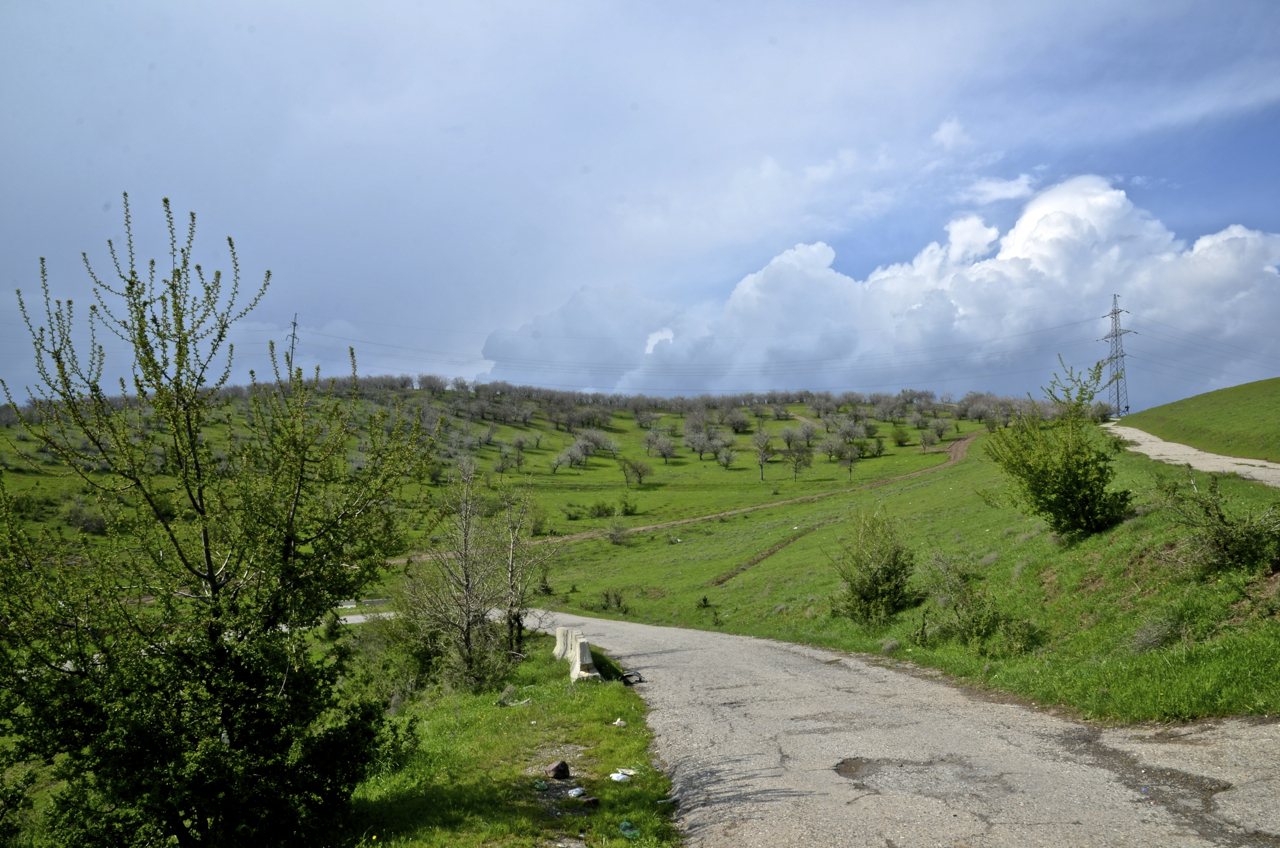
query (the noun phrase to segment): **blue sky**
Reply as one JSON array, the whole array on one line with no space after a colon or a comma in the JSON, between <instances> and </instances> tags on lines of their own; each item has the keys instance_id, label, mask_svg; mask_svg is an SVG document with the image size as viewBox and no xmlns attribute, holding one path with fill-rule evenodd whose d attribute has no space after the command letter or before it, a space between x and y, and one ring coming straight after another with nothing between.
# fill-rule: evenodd
<instances>
[{"instance_id":1,"label":"blue sky","mask_svg":"<svg viewBox=\"0 0 1280 848\"><path fill-rule=\"evenodd\" d=\"M0 6L0 186L0 285L37 291L39 256L48 258L54 295L85 300L89 292L79 253L106 267L106 240L122 236L121 192L129 191L142 255L162 255L161 196L200 216L201 261L226 268L222 238L234 235L247 278L273 271L270 293L237 332L237 378L265 369L267 340L283 341L297 312L300 362L339 373L353 344L363 373L434 373L594 390L660 393L782 388L1038 392L1062 356L1077 366L1102 357L1112 293L1128 311L1129 391L1134 409L1278 373L1280 209L1280 7L1272 2L1071 3L557 3L32 3ZM17 387L34 379L13 295L0 296L0 377Z\"/></svg>"}]
</instances>

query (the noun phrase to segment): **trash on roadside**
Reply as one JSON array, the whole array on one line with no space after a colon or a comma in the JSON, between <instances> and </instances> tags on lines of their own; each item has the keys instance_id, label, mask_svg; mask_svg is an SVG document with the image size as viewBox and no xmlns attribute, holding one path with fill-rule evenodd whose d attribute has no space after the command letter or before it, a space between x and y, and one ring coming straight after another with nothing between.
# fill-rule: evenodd
<instances>
[{"instance_id":1,"label":"trash on roadside","mask_svg":"<svg viewBox=\"0 0 1280 848\"><path fill-rule=\"evenodd\" d=\"M638 672L633 671L623 672L620 678L624 685L631 686L636 684L645 682L643 676Z\"/></svg>"},{"instance_id":2,"label":"trash on roadside","mask_svg":"<svg viewBox=\"0 0 1280 848\"><path fill-rule=\"evenodd\" d=\"M581 787L576 787L572 789L567 793L569 797L577 798L585 795L585 789Z\"/></svg>"},{"instance_id":3,"label":"trash on roadside","mask_svg":"<svg viewBox=\"0 0 1280 848\"><path fill-rule=\"evenodd\" d=\"M592 797L583 797L581 800L583 807L598 807L600 802L598 798Z\"/></svg>"},{"instance_id":4,"label":"trash on roadside","mask_svg":"<svg viewBox=\"0 0 1280 848\"><path fill-rule=\"evenodd\" d=\"M616 721L612 723L612 725L621 728L627 727L627 723L619 717Z\"/></svg>"},{"instance_id":5,"label":"trash on roadside","mask_svg":"<svg viewBox=\"0 0 1280 848\"><path fill-rule=\"evenodd\" d=\"M570 777L570 769L568 765L565 761L561 760L553 763L545 767L544 772L546 776L555 779L566 779Z\"/></svg>"},{"instance_id":6,"label":"trash on roadside","mask_svg":"<svg viewBox=\"0 0 1280 848\"><path fill-rule=\"evenodd\" d=\"M548 789L548 785L545 781L541 779L537 779L534 784L536 791L544 791Z\"/></svg>"},{"instance_id":7,"label":"trash on roadside","mask_svg":"<svg viewBox=\"0 0 1280 848\"><path fill-rule=\"evenodd\" d=\"M619 768L614 770L620 774L628 776L634 776L636 772L632 769L623 768Z\"/></svg>"},{"instance_id":8,"label":"trash on roadside","mask_svg":"<svg viewBox=\"0 0 1280 848\"><path fill-rule=\"evenodd\" d=\"M623 820L619 826L619 829L623 836L629 839L636 839L640 834L640 830L628 820Z\"/></svg>"},{"instance_id":9,"label":"trash on roadside","mask_svg":"<svg viewBox=\"0 0 1280 848\"><path fill-rule=\"evenodd\" d=\"M617 772L610 774L610 779L616 782L625 782L630 780L630 776Z\"/></svg>"}]
</instances>

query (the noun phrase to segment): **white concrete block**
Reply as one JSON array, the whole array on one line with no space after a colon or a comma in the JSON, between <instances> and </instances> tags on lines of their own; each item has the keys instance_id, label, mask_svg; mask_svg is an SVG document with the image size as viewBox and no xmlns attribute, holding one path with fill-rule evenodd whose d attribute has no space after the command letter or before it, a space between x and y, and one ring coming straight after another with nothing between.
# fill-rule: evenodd
<instances>
[{"instance_id":1,"label":"white concrete block","mask_svg":"<svg viewBox=\"0 0 1280 848\"><path fill-rule=\"evenodd\" d=\"M556 660L564 659L568 653L568 639L569 629L559 625L556 629L556 640L553 655Z\"/></svg>"},{"instance_id":2,"label":"white concrete block","mask_svg":"<svg viewBox=\"0 0 1280 848\"><path fill-rule=\"evenodd\" d=\"M590 643L579 635L570 651L571 667L570 678L572 682L582 679L600 679L600 674L595 670L590 648Z\"/></svg>"}]
</instances>

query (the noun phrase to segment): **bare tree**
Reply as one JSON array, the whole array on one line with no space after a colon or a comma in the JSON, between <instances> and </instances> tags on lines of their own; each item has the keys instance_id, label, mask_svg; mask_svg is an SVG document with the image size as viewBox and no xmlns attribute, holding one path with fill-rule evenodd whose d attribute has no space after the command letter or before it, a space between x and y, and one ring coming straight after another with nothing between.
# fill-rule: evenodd
<instances>
[{"instance_id":1,"label":"bare tree","mask_svg":"<svg viewBox=\"0 0 1280 848\"><path fill-rule=\"evenodd\" d=\"M736 457L735 451L726 447L720 449L716 455L716 460L719 465L727 471L731 467Z\"/></svg>"},{"instance_id":2,"label":"bare tree","mask_svg":"<svg viewBox=\"0 0 1280 848\"><path fill-rule=\"evenodd\" d=\"M800 424L799 431L800 438L804 440L806 446L811 447L812 439L817 435L817 429L814 424L808 421L804 421Z\"/></svg>"},{"instance_id":3,"label":"bare tree","mask_svg":"<svg viewBox=\"0 0 1280 848\"><path fill-rule=\"evenodd\" d=\"M714 455L714 450L710 440L705 432L700 429L693 429L691 426L687 431L684 440L684 445L693 452L696 452L700 461L702 460L705 453L711 451ZM692 415L688 418L692 423Z\"/></svg>"},{"instance_id":4,"label":"bare tree","mask_svg":"<svg viewBox=\"0 0 1280 848\"><path fill-rule=\"evenodd\" d=\"M624 478L628 487L634 479L637 486L641 486L645 477L651 476L653 472L652 467L646 462L622 457L617 460L624 474Z\"/></svg>"},{"instance_id":5,"label":"bare tree","mask_svg":"<svg viewBox=\"0 0 1280 848\"><path fill-rule=\"evenodd\" d=\"M845 452L846 446L843 440L836 436L830 436L817 445L817 451L824 453L828 456L829 461L835 461Z\"/></svg>"},{"instance_id":6,"label":"bare tree","mask_svg":"<svg viewBox=\"0 0 1280 848\"><path fill-rule=\"evenodd\" d=\"M674 442L670 439L665 437L659 437L653 447L654 453L663 458L665 465L672 458L676 457L676 447Z\"/></svg>"},{"instance_id":7,"label":"bare tree","mask_svg":"<svg viewBox=\"0 0 1280 848\"><path fill-rule=\"evenodd\" d=\"M812 466L813 460L813 452L811 448L797 442L796 444L781 453L784 458L793 469L793 482L797 480L799 471Z\"/></svg>"},{"instance_id":8,"label":"bare tree","mask_svg":"<svg viewBox=\"0 0 1280 848\"><path fill-rule=\"evenodd\" d=\"M839 466L847 471L848 475L848 481L851 482L852 471L859 457L859 452L856 446L848 446L845 450L838 463Z\"/></svg>"},{"instance_id":9,"label":"bare tree","mask_svg":"<svg viewBox=\"0 0 1280 848\"><path fill-rule=\"evenodd\" d=\"M473 462L460 462L457 479L445 494L444 505L448 516L438 529L443 541L431 551L425 563L411 563L401 589L400 614L411 631L440 634L448 646L451 676L470 689L480 689L499 675L508 665L499 647L491 615L502 605L506 596L499 549L493 534L486 532Z\"/></svg>"},{"instance_id":10,"label":"bare tree","mask_svg":"<svg viewBox=\"0 0 1280 848\"><path fill-rule=\"evenodd\" d=\"M788 450L804 439L797 428L789 427L784 427L781 432L780 437Z\"/></svg>"},{"instance_id":11,"label":"bare tree","mask_svg":"<svg viewBox=\"0 0 1280 848\"><path fill-rule=\"evenodd\" d=\"M931 423L931 428L939 440L942 439L951 425L950 421L940 418L934 418Z\"/></svg>"},{"instance_id":12,"label":"bare tree","mask_svg":"<svg viewBox=\"0 0 1280 848\"><path fill-rule=\"evenodd\" d=\"M448 384L445 378L432 374L419 374L417 382L419 390L427 391L431 396L440 396L446 391Z\"/></svg>"},{"instance_id":13,"label":"bare tree","mask_svg":"<svg viewBox=\"0 0 1280 848\"><path fill-rule=\"evenodd\" d=\"M524 620L528 613L534 578L549 562L554 550L551 546L532 546L529 531L535 515L530 486L526 484L518 489L507 486L500 489L498 497L500 511L494 519L495 551L499 555L503 595L503 617L506 628L506 649L512 658L523 658Z\"/></svg>"},{"instance_id":14,"label":"bare tree","mask_svg":"<svg viewBox=\"0 0 1280 848\"><path fill-rule=\"evenodd\" d=\"M723 411L720 416L720 423L724 426L728 427L735 433L743 433L750 429L750 424L747 416L741 409L734 407Z\"/></svg>"},{"instance_id":15,"label":"bare tree","mask_svg":"<svg viewBox=\"0 0 1280 848\"><path fill-rule=\"evenodd\" d=\"M760 468L760 478L763 483L764 480L764 472L765 464L771 459L775 452L771 442L771 436L763 428L756 431L752 439L752 443L755 454L756 461Z\"/></svg>"}]
</instances>

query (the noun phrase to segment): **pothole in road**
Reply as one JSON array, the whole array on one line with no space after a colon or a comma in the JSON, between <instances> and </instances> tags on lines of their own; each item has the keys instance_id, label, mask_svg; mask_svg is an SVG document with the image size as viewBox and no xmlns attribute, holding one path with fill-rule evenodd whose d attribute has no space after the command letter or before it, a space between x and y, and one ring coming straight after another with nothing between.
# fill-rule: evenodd
<instances>
[{"instance_id":1,"label":"pothole in road","mask_svg":"<svg viewBox=\"0 0 1280 848\"><path fill-rule=\"evenodd\" d=\"M851 781L855 787L871 792L916 795L941 799L951 799L961 797L977 797L990 798L1011 795L1014 790L1003 775L980 771L963 758L956 756L948 756L923 762L892 759L846 758L837 763L834 770L838 775Z\"/></svg>"}]
</instances>

